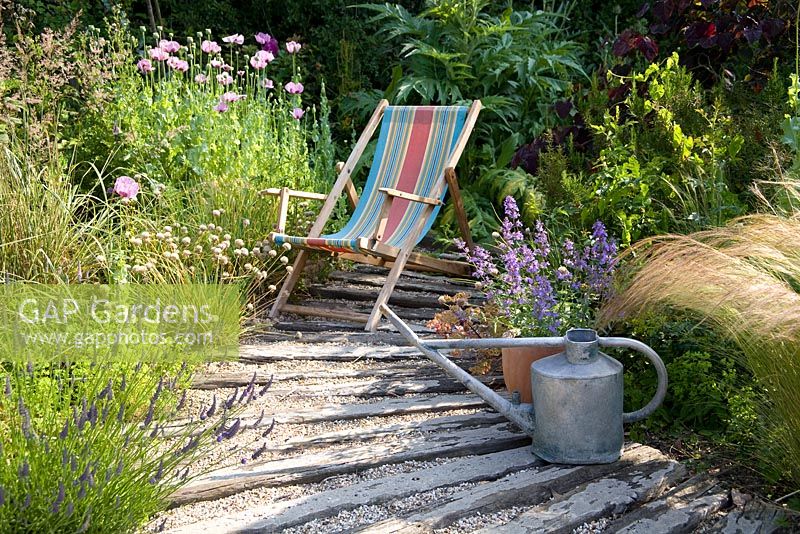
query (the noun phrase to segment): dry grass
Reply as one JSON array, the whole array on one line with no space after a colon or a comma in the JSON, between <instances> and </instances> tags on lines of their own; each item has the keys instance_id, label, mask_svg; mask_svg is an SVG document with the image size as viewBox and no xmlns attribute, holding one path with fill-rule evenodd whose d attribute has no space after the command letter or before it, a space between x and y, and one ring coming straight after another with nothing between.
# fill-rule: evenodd
<instances>
[{"instance_id":1,"label":"dry grass","mask_svg":"<svg viewBox=\"0 0 800 534\"><path fill-rule=\"evenodd\" d=\"M765 195L763 186L755 190L770 213L747 216L733 220L726 226L688 235L668 235L648 239L637 244L625 253L626 270L621 281L622 291L601 310L601 323L607 324L618 318L634 316L661 308L677 308L691 311L711 322L738 344L748 366L765 391L764 407L765 423L762 448L778 470L800 484L800 327L800 210L800 181L786 180L770 184L775 195Z\"/></svg>"}]
</instances>

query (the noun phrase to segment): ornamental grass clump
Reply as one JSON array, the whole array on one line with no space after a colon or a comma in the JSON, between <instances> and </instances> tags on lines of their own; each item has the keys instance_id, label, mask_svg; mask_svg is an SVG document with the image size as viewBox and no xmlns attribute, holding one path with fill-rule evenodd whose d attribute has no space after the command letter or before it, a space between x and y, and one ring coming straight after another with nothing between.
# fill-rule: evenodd
<instances>
[{"instance_id":1,"label":"ornamental grass clump","mask_svg":"<svg viewBox=\"0 0 800 534\"><path fill-rule=\"evenodd\" d=\"M688 235L671 235L653 238L638 243L627 252L622 291L604 307L601 318L605 324L622 316L627 318L664 309L683 309L714 325L740 348L744 365L750 369L763 391L759 457L762 466L772 468L777 475L800 483L800 374L800 249L797 244L800 233L800 216L796 213L789 217L777 215L754 215L733 220L726 226Z\"/></svg>"},{"instance_id":2,"label":"ornamental grass clump","mask_svg":"<svg viewBox=\"0 0 800 534\"><path fill-rule=\"evenodd\" d=\"M129 532L141 527L155 513L165 508L172 493L199 473L191 467L210 443L231 439L246 427L236 413L264 393L268 387L257 388L254 380L238 395L221 403L202 407L193 419L178 427L167 425L177 415L184 415L187 409L186 388L190 379L185 366L159 369L140 364L119 364L62 362L49 365L6 366L0 377L0 459L5 467L0 472L0 531L5 533L26 532Z\"/></svg>"},{"instance_id":3,"label":"ornamental grass clump","mask_svg":"<svg viewBox=\"0 0 800 534\"><path fill-rule=\"evenodd\" d=\"M576 241L568 238L563 239L558 246L551 246L551 238L539 220L531 230L523 228L518 207L513 197L508 196L504 203L505 214L500 231L493 234L496 241L492 250L478 246L469 252L462 241L456 244L467 253L467 259L473 267L478 289L485 290L487 301L484 310L495 334L506 336L549 336L562 334L570 327L593 327L594 309L608 295L616 262L617 242L609 237L602 222L595 222L590 236L580 236Z\"/></svg>"}]
</instances>

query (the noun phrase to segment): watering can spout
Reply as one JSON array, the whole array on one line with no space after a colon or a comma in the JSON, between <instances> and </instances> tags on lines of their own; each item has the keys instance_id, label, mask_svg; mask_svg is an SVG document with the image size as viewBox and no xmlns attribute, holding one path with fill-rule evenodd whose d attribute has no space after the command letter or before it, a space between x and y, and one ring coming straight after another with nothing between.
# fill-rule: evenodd
<instances>
[{"instance_id":1,"label":"watering can spout","mask_svg":"<svg viewBox=\"0 0 800 534\"><path fill-rule=\"evenodd\" d=\"M463 384L471 391L480 397L499 413L508 419L529 435L534 433L534 421L532 404L516 404L505 399L437 351L425 345L413 331L390 309L385 304L380 306L382 312L399 331L405 337L412 343L426 356Z\"/></svg>"}]
</instances>

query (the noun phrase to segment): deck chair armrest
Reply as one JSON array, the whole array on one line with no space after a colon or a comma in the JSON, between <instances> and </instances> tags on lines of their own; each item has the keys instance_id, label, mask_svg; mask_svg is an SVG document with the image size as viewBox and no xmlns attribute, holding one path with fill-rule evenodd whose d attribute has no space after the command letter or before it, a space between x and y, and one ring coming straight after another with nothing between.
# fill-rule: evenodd
<instances>
[{"instance_id":1,"label":"deck chair armrest","mask_svg":"<svg viewBox=\"0 0 800 534\"><path fill-rule=\"evenodd\" d=\"M277 229L278 233L284 233L288 212L289 201L292 197L313 200L323 201L327 200L328 195L324 194L292 190L283 186L283 188L270 188L259 191L259 194L263 196L277 196L279 199L279 211Z\"/></svg>"},{"instance_id":2,"label":"deck chair armrest","mask_svg":"<svg viewBox=\"0 0 800 534\"><path fill-rule=\"evenodd\" d=\"M390 188L380 188L377 190L391 197L396 197L411 201L423 203L435 206L442 205L442 201L438 199L429 197L425 197Z\"/></svg>"},{"instance_id":3,"label":"deck chair armrest","mask_svg":"<svg viewBox=\"0 0 800 534\"><path fill-rule=\"evenodd\" d=\"M286 189L289 197L301 198L306 199L323 201L327 199L327 195L325 194L293 190L286 188L269 188L259 191L260 196L281 196L282 191Z\"/></svg>"}]
</instances>

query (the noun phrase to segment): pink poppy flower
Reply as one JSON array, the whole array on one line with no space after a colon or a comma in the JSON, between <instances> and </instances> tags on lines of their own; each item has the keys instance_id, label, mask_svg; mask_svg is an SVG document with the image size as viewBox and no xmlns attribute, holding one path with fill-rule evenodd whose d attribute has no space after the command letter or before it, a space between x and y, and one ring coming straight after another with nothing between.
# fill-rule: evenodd
<instances>
[{"instance_id":1,"label":"pink poppy flower","mask_svg":"<svg viewBox=\"0 0 800 534\"><path fill-rule=\"evenodd\" d=\"M138 61L136 65L138 70L142 73L145 74L153 71L154 69L150 60L142 58Z\"/></svg>"},{"instance_id":2,"label":"pink poppy flower","mask_svg":"<svg viewBox=\"0 0 800 534\"><path fill-rule=\"evenodd\" d=\"M304 86L299 82L288 82L285 86L286 91L291 94L301 94L304 90Z\"/></svg>"},{"instance_id":3,"label":"pink poppy flower","mask_svg":"<svg viewBox=\"0 0 800 534\"><path fill-rule=\"evenodd\" d=\"M235 102L245 98L247 96L244 94L238 94L232 91L229 91L224 93L221 97L221 101L228 103Z\"/></svg>"},{"instance_id":4,"label":"pink poppy flower","mask_svg":"<svg viewBox=\"0 0 800 534\"><path fill-rule=\"evenodd\" d=\"M274 84L273 80L268 78L264 78L261 82L262 87L266 89L270 89L274 88Z\"/></svg>"},{"instance_id":5,"label":"pink poppy flower","mask_svg":"<svg viewBox=\"0 0 800 534\"><path fill-rule=\"evenodd\" d=\"M242 34L233 34L225 37L222 39L225 43L242 45L244 42L244 38Z\"/></svg>"},{"instance_id":6,"label":"pink poppy flower","mask_svg":"<svg viewBox=\"0 0 800 534\"><path fill-rule=\"evenodd\" d=\"M216 77L217 82L224 86L230 85L230 84L234 82L234 79L226 72L225 72L218 74Z\"/></svg>"},{"instance_id":7,"label":"pink poppy flower","mask_svg":"<svg viewBox=\"0 0 800 534\"><path fill-rule=\"evenodd\" d=\"M292 112L292 117L297 120L300 120L303 116L305 112L301 109L299 108L294 108Z\"/></svg>"},{"instance_id":8,"label":"pink poppy flower","mask_svg":"<svg viewBox=\"0 0 800 534\"><path fill-rule=\"evenodd\" d=\"M123 198L130 199L135 199L139 191L139 184L132 178L128 176L119 176L117 179L113 188L113 192Z\"/></svg>"},{"instance_id":9,"label":"pink poppy flower","mask_svg":"<svg viewBox=\"0 0 800 534\"><path fill-rule=\"evenodd\" d=\"M197 74L194 78L194 81L199 84L203 84L207 82L208 81L208 77L204 74L200 73L201 74Z\"/></svg>"},{"instance_id":10,"label":"pink poppy flower","mask_svg":"<svg viewBox=\"0 0 800 534\"><path fill-rule=\"evenodd\" d=\"M149 50L148 53L151 59L159 61L164 61L171 57L169 53L160 48L156 47Z\"/></svg>"},{"instance_id":11,"label":"pink poppy flower","mask_svg":"<svg viewBox=\"0 0 800 534\"><path fill-rule=\"evenodd\" d=\"M260 50L250 59L250 65L257 69L263 69L276 58L271 52Z\"/></svg>"},{"instance_id":12,"label":"pink poppy flower","mask_svg":"<svg viewBox=\"0 0 800 534\"><path fill-rule=\"evenodd\" d=\"M227 103L221 100L213 109L219 113L223 113L227 111L228 107Z\"/></svg>"},{"instance_id":13,"label":"pink poppy flower","mask_svg":"<svg viewBox=\"0 0 800 534\"><path fill-rule=\"evenodd\" d=\"M278 40L266 33L260 32L254 36L257 42L262 45L262 50L272 53L276 57L280 49L279 48Z\"/></svg>"},{"instance_id":14,"label":"pink poppy flower","mask_svg":"<svg viewBox=\"0 0 800 534\"><path fill-rule=\"evenodd\" d=\"M189 69L189 65L187 61L182 60L175 56L173 56L167 59L167 65L171 68L177 71L181 72L185 72Z\"/></svg>"},{"instance_id":15,"label":"pink poppy flower","mask_svg":"<svg viewBox=\"0 0 800 534\"><path fill-rule=\"evenodd\" d=\"M290 41L285 44L285 45L287 52L291 54L295 54L295 53L299 52L302 47L302 45L301 44L294 41Z\"/></svg>"},{"instance_id":16,"label":"pink poppy flower","mask_svg":"<svg viewBox=\"0 0 800 534\"><path fill-rule=\"evenodd\" d=\"M245 75L245 71L243 70L238 70L237 73L237 75L241 77Z\"/></svg>"},{"instance_id":17,"label":"pink poppy flower","mask_svg":"<svg viewBox=\"0 0 800 534\"><path fill-rule=\"evenodd\" d=\"M227 72L231 72L233 69L233 67L227 64L223 64L222 69Z\"/></svg>"},{"instance_id":18,"label":"pink poppy flower","mask_svg":"<svg viewBox=\"0 0 800 534\"><path fill-rule=\"evenodd\" d=\"M159 48L168 53L174 53L180 50L181 46L178 42L170 40L159 40Z\"/></svg>"},{"instance_id":19,"label":"pink poppy flower","mask_svg":"<svg viewBox=\"0 0 800 534\"><path fill-rule=\"evenodd\" d=\"M221 48L216 41L204 40L201 44L201 50L208 54L215 54L221 52Z\"/></svg>"}]
</instances>

